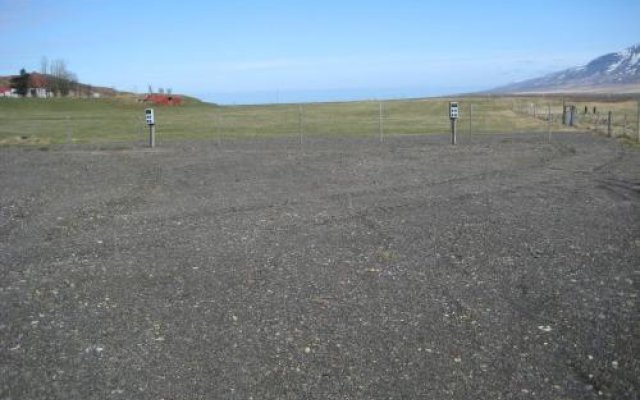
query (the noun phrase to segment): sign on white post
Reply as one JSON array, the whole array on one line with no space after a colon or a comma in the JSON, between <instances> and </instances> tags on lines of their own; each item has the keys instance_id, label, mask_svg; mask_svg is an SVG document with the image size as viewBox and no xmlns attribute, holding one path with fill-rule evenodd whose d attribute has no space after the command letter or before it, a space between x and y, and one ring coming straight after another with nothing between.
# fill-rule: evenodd
<instances>
[{"instance_id":1,"label":"sign on white post","mask_svg":"<svg viewBox=\"0 0 640 400\"><path fill-rule=\"evenodd\" d=\"M146 109L145 110L145 117L146 123L149 127L149 147L154 148L155 146L155 122L154 111L152 108L148 108Z\"/></svg>"},{"instance_id":2,"label":"sign on white post","mask_svg":"<svg viewBox=\"0 0 640 400\"><path fill-rule=\"evenodd\" d=\"M154 110L150 108L146 109L145 108L145 113L146 121L147 125L155 125Z\"/></svg>"},{"instance_id":3,"label":"sign on white post","mask_svg":"<svg viewBox=\"0 0 640 400\"><path fill-rule=\"evenodd\" d=\"M457 140L456 135L456 124L459 114L458 102L451 101L450 103L449 101L449 115L451 123L452 145L456 145Z\"/></svg>"},{"instance_id":4,"label":"sign on white post","mask_svg":"<svg viewBox=\"0 0 640 400\"><path fill-rule=\"evenodd\" d=\"M459 110L458 106L458 102L449 102L449 113L450 119L457 119L458 117Z\"/></svg>"}]
</instances>

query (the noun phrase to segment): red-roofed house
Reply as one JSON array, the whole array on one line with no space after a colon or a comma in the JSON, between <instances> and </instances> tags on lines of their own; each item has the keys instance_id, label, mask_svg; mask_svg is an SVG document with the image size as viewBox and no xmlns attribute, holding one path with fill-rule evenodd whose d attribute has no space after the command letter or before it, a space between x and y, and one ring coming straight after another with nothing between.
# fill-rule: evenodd
<instances>
[{"instance_id":1,"label":"red-roofed house","mask_svg":"<svg viewBox=\"0 0 640 400\"><path fill-rule=\"evenodd\" d=\"M48 83L47 79L44 75L34 72L29 74L28 89L27 95L31 97L48 97L49 93L47 89Z\"/></svg>"},{"instance_id":2,"label":"red-roofed house","mask_svg":"<svg viewBox=\"0 0 640 400\"><path fill-rule=\"evenodd\" d=\"M0 87L0 97L15 97L14 95L14 91L12 88L8 87Z\"/></svg>"}]
</instances>

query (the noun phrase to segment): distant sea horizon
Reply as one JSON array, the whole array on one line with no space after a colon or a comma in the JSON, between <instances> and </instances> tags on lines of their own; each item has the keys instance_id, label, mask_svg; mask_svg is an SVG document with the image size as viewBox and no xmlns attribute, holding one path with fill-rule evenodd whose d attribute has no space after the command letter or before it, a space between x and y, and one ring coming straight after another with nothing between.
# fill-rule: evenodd
<instances>
[{"instance_id":1,"label":"distant sea horizon","mask_svg":"<svg viewBox=\"0 0 640 400\"><path fill-rule=\"evenodd\" d=\"M217 92L213 91L193 93L193 95L203 101L223 105L246 105L302 103L363 101L372 100L371 101L435 97L475 92L488 89L484 87L431 87L429 88L397 88L375 89L344 89L276 90L224 92Z\"/></svg>"}]
</instances>

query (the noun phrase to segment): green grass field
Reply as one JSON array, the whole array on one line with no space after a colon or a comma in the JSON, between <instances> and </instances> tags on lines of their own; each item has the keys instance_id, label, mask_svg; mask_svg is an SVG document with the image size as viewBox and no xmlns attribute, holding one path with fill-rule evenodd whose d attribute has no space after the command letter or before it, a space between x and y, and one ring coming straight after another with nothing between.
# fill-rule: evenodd
<instances>
[{"instance_id":1,"label":"green grass field","mask_svg":"<svg viewBox=\"0 0 640 400\"><path fill-rule=\"evenodd\" d=\"M450 128L447 112L448 99L390 100L382 102L382 124L380 116L381 102L366 101L335 103L278 104L247 106L218 106L189 99L184 105L171 107L156 106L157 140L253 138L283 136L344 136L379 137L381 130L385 136L446 134ZM130 97L104 99L12 99L0 98L0 145L43 145L65 143L135 142L145 140L147 131L142 110L148 106ZM468 134L522 132L540 132L569 130L560 124L562 99L558 97L468 97L455 99L460 102L460 117L457 128L461 135ZM589 99L568 99L567 104L574 104L581 112L586 105L590 113L580 117L576 129L607 129L601 123L608 110L614 111L614 135L634 136L637 125L637 102L633 100L597 100ZM546 119L549 111L552 115L551 123ZM595 105L598 114L591 112Z\"/></svg>"}]
</instances>

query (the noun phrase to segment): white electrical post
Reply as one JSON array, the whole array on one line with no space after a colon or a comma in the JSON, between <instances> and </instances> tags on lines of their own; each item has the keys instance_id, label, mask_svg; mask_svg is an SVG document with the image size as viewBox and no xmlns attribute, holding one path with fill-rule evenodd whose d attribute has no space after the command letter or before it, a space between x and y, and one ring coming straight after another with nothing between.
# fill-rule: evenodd
<instances>
[{"instance_id":1,"label":"white electrical post","mask_svg":"<svg viewBox=\"0 0 640 400\"><path fill-rule=\"evenodd\" d=\"M452 145L456 145L457 139L456 140L457 121L459 113L458 102L451 101L450 103L449 101L449 117L451 121L451 123Z\"/></svg>"},{"instance_id":2,"label":"white electrical post","mask_svg":"<svg viewBox=\"0 0 640 400\"><path fill-rule=\"evenodd\" d=\"M146 122L150 129L149 146L149 147L154 148L155 146L155 120L154 111L152 108L149 108L145 109L145 118Z\"/></svg>"}]
</instances>

